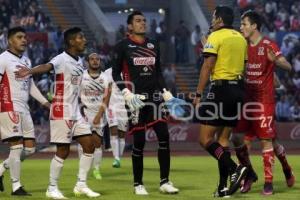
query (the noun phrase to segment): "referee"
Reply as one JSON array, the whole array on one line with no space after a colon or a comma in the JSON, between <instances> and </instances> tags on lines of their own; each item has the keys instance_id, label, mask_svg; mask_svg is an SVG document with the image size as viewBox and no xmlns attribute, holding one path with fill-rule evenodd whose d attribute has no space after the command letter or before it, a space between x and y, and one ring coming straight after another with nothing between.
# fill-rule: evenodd
<instances>
[{"instance_id":1,"label":"referee","mask_svg":"<svg viewBox=\"0 0 300 200\"><path fill-rule=\"evenodd\" d=\"M218 160L218 164L220 177L218 188L214 195L218 197L228 196L236 192L240 185L242 179L246 173L246 167L238 166L232 159L228 149L229 143L229 138L232 127L236 126L238 118L238 107L241 106L243 97L243 86L242 75L244 71L244 66L247 59L247 43L243 36L232 28L234 16L232 8L224 6L217 6L214 11L211 24L212 33L210 34L204 47L204 52L205 59L200 74L196 95L194 102L196 108L200 107L198 115L201 124L199 137L201 146L215 158ZM204 89L208 81L210 76L211 85L205 101L200 103ZM227 189L227 179L230 175L230 184ZM214 140L216 134L218 140Z\"/></svg>"}]
</instances>

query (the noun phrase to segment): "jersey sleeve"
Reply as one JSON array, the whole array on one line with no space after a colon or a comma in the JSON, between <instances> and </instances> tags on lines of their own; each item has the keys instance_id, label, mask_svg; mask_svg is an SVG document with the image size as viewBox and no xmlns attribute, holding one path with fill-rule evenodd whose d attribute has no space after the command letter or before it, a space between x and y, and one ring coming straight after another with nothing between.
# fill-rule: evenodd
<instances>
[{"instance_id":1,"label":"jersey sleeve","mask_svg":"<svg viewBox=\"0 0 300 200\"><path fill-rule=\"evenodd\" d=\"M280 49L277 44L273 41L272 40L268 46L274 53L276 57L278 57L282 55L282 51L281 53Z\"/></svg>"},{"instance_id":2,"label":"jersey sleeve","mask_svg":"<svg viewBox=\"0 0 300 200\"><path fill-rule=\"evenodd\" d=\"M2 80L3 76L5 72L5 63L3 59L0 59L0 83Z\"/></svg>"},{"instance_id":3,"label":"jersey sleeve","mask_svg":"<svg viewBox=\"0 0 300 200\"><path fill-rule=\"evenodd\" d=\"M125 84L121 76L121 75L123 68L123 62L124 58L125 50L123 47L123 42L119 42L114 48L113 54L112 65L112 76L114 81L118 87L121 91L125 88L126 88Z\"/></svg>"},{"instance_id":4,"label":"jersey sleeve","mask_svg":"<svg viewBox=\"0 0 300 200\"><path fill-rule=\"evenodd\" d=\"M48 63L52 65L54 70L56 74L62 73L61 64L63 62L62 58L63 57L59 55L55 57L50 60L51 61Z\"/></svg>"},{"instance_id":5,"label":"jersey sleeve","mask_svg":"<svg viewBox=\"0 0 300 200\"><path fill-rule=\"evenodd\" d=\"M219 41L216 34L210 34L208 38L206 44L204 45L203 54L206 56L212 55L216 55L218 54L219 46L220 46Z\"/></svg>"}]
</instances>

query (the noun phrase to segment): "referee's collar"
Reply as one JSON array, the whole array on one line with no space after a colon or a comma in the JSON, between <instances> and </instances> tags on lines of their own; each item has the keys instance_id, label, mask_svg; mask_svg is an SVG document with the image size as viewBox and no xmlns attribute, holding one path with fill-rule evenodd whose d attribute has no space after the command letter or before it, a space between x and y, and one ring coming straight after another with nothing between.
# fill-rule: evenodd
<instances>
[{"instance_id":1,"label":"referee's collar","mask_svg":"<svg viewBox=\"0 0 300 200\"><path fill-rule=\"evenodd\" d=\"M216 30L217 31L223 29L234 29L233 26L226 25L224 26L223 26Z\"/></svg>"}]
</instances>

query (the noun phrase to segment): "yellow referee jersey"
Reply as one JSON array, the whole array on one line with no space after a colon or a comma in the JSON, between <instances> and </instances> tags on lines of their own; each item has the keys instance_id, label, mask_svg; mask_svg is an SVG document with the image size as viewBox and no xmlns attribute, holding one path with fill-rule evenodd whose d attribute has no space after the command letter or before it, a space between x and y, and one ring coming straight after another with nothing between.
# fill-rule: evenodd
<instances>
[{"instance_id":1,"label":"yellow referee jersey","mask_svg":"<svg viewBox=\"0 0 300 200\"><path fill-rule=\"evenodd\" d=\"M247 42L241 34L235 30L230 28L222 28L210 34L204 47L203 54L213 54L217 56L217 60L215 65L212 70L211 76L211 80L221 80L219 79L228 80L235 80L238 76L243 74L244 70L245 60L247 60Z\"/></svg>"}]
</instances>

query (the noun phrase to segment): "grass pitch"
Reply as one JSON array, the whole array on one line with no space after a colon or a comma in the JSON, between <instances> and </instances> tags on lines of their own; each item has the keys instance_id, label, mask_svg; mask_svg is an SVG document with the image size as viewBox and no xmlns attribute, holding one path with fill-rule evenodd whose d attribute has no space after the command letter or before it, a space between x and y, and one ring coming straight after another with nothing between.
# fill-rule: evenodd
<instances>
[{"instance_id":1,"label":"grass pitch","mask_svg":"<svg viewBox=\"0 0 300 200\"><path fill-rule=\"evenodd\" d=\"M122 167L117 169L111 167L113 159L104 157L101 169L103 179L100 181L95 180L90 174L88 184L93 190L101 193L101 197L95 199L110 200L181 200L200 200L213 199L212 194L216 187L218 178L217 167L217 163L213 158L206 156L180 156L176 157L172 157L170 180L180 189L180 193L176 195L168 195L160 194L158 189L159 185L159 171L157 157L144 157L144 184L150 195L148 196L137 196L133 194L131 161L130 157L124 158L121 163ZM251 156L254 167L259 175L259 180L253 186L252 190L247 194L240 194L238 191L231 199L259 200L263 199L274 200L300 200L300 185L297 180L300 180L300 156L289 156L288 159L293 168L296 179L296 185L292 188L287 188L279 161L276 159L274 178L274 188L275 194L268 197L264 197L260 194L263 184L263 179L262 158L259 156ZM50 159L39 159L33 160L29 159L22 163L22 182L27 190L32 193L31 197L12 198L10 194L11 190L11 186L8 172L5 173L5 192L0 193L0 200L13 199L46 199L45 194L48 182ZM75 198L72 192L76 179L76 175L78 168L78 159L67 159L65 163L59 183L59 187L66 197L70 199L89 199L83 197Z\"/></svg>"}]
</instances>

